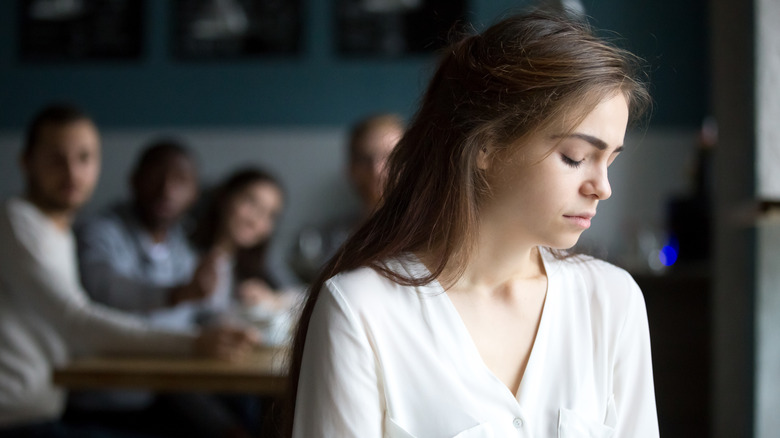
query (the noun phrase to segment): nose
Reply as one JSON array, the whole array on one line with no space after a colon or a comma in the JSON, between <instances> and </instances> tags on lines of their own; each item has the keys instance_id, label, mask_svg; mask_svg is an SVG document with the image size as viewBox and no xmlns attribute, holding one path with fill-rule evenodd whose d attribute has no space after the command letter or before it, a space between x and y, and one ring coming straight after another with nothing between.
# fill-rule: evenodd
<instances>
[{"instance_id":1,"label":"nose","mask_svg":"<svg viewBox=\"0 0 780 438\"><path fill-rule=\"evenodd\" d=\"M177 188L176 182L173 177L169 175L165 175L161 183L160 190L160 196L162 197L169 198L173 196Z\"/></svg>"},{"instance_id":2,"label":"nose","mask_svg":"<svg viewBox=\"0 0 780 438\"><path fill-rule=\"evenodd\" d=\"M605 200L609 198L612 192L608 177L607 166L599 166L599 168L594 170L593 172L584 183L581 190L582 190L583 195L596 198L598 200Z\"/></svg>"},{"instance_id":3,"label":"nose","mask_svg":"<svg viewBox=\"0 0 780 438\"><path fill-rule=\"evenodd\" d=\"M174 199L187 188L187 183L183 181L175 175L167 173L162 176L158 189L158 197L162 199Z\"/></svg>"},{"instance_id":4,"label":"nose","mask_svg":"<svg viewBox=\"0 0 780 438\"><path fill-rule=\"evenodd\" d=\"M79 174L79 164L77 160L70 159L63 161L63 168L65 176L70 183L74 182Z\"/></svg>"}]
</instances>

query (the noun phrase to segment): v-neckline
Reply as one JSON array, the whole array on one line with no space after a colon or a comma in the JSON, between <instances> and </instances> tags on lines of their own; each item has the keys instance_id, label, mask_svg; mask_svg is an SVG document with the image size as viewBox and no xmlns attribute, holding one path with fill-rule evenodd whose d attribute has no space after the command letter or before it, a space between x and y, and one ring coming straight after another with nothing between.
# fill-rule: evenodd
<instances>
[{"instance_id":1,"label":"v-neckline","mask_svg":"<svg viewBox=\"0 0 780 438\"><path fill-rule=\"evenodd\" d=\"M459 333L459 337L464 339L464 344L469 351L467 355L477 367L481 369L509 395L518 403L521 395L528 379L529 371L533 371L533 364L538 361L537 357L540 347L538 342L543 332L547 331L547 320L549 320L549 310L555 298L555 289L553 285L555 276L551 275L554 270L548 258L548 250L540 247L540 254L547 278L547 285L539 323L522 377L515 393L499 378L495 374L485 362L476 344L460 314L444 288L436 279L435 286L440 291L448 310L448 317L452 319Z\"/></svg>"}]
</instances>

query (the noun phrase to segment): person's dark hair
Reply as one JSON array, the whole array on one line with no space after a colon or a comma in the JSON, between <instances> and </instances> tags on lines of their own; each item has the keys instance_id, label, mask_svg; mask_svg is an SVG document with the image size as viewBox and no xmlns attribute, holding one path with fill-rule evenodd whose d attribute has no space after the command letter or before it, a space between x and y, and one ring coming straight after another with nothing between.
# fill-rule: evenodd
<instances>
[{"instance_id":1,"label":"person's dark hair","mask_svg":"<svg viewBox=\"0 0 780 438\"><path fill-rule=\"evenodd\" d=\"M301 362L311 315L324 282L336 274L365 266L371 267L387 278L404 285L428 284L446 272L461 275L468 262L475 237L480 204L490 193L490 188L477 164L480 151L487 146L496 152L496 160L522 146L530 136L565 120L569 129L574 129L598 103L619 93L626 97L633 119L639 117L651 101L641 78L638 58L595 36L586 23L543 12L533 12L507 18L476 35L466 36L446 49L410 126L390 157L387 186L381 206L345 243L312 284L296 330L289 375L288 403L283 433L291 435ZM430 275L420 278L410 278L389 269L383 262L407 253L421 251L433 257L429 261Z\"/></svg>"},{"instance_id":2,"label":"person's dark hair","mask_svg":"<svg viewBox=\"0 0 780 438\"><path fill-rule=\"evenodd\" d=\"M64 103L58 103L47 106L42 109L34 116L27 129L22 151L23 157L29 157L32 153L39 140L40 134L44 127L50 125L56 125L60 126L69 124L80 121L92 121L91 117L81 109L73 105Z\"/></svg>"},{"instance_id":3,"label":"person's dark hair","mask_svg":"<svg viewBox=\"0 0 780 438\"><path fill-rule=\"evenodd\" d=\"M283 189L281 184L275 176L264 170L252 167L236 171L217 187L209 204L198 224L193 235L193 241L197 248L203 251L207 251L212 248L216 241L219 232L224 226L229 202L236 196L254 184L263 183L270 184L275 187L283 194ZM278 286L266 271L266 256L270 241L270 236L252 247L246 248L239 248L236 254L236 261L235 274L238 281L250 278L258 278L263 280L273 288Z\"/></svg>"},{"instance_id":4,"label":"person's dark hair","mask_svg":"<svg viewBox=\"0 0 780 438\"><path fill-rule=\"evenodd\" d=\"M194 154L184 142L175 138L161 138L151 141L142 151L134 166L132 173L133 178L139 177L150 165L161 162L166 158L170 156L180 156L190 160L194 165L198 165Z\"/></svg>"},{"instance_id":5,"label":"person's dark hair","mask_svg":"<svg viewBox=\"0 0 780 438\"><path fill-rule=\"evenodd\" d=\"M348 144L348 152L351 161L358 154L360 146L366 135L378 128L391 127L397 128L402 132L404 129L404 123L400 116L392 113L378 113L366 117L356 122L350 130Z\"/></svg>"}]
</instances>

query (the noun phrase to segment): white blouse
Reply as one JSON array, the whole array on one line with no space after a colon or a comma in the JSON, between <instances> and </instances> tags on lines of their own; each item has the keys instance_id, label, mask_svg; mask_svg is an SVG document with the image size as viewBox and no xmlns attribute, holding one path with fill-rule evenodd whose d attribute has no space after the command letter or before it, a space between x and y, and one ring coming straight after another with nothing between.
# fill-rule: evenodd
<instances>
[{"instance_id":1,"label":"white blouse","mask_svg":"<svg viewBox=\"0 0 780 438\"><path fill-rule=\"evenodd\" d=\"M294 437L387 437L391 438L482 437L658 437L648 326L642 293L628 273L605 262L589 258L555 259L549 251L542 250L549 285L538 332L516 397L485 365L455 307L438 282L422 287L399 286L368 267L337 275L325 283L314 309L305 344L295 412ZM410 257L390 264L394 271L419 276L428 272L418 260Z\"/></svg>"}]
</instances>

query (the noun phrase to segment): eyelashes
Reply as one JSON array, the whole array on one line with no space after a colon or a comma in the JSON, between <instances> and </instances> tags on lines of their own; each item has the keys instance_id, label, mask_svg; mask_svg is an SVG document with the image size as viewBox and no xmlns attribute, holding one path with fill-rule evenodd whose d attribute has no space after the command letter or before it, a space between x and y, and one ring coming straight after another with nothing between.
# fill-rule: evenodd
<instances>
[{"instance_id":1,"label":"eyelashes","mask_svg":"<svg viewBox=\"0 0 780 438\"><path fill-rule=\"evenodd\" d=\"M561 158L564 163L568 166L573 168L577 168L583 163L584 159L579 161L576 161L572 159L565 155L561 154Z\"/></svg>"}]
</instances>

